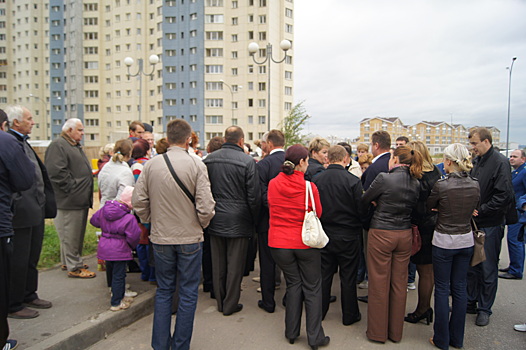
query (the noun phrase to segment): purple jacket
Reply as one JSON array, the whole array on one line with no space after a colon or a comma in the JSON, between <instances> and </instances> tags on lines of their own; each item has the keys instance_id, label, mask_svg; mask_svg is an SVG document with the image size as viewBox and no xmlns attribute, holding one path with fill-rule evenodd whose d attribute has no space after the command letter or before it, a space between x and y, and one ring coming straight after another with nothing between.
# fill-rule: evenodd
<instances>
[{"instance_id":1,"label":"purple jacket","mask_svg":"<svg viewBox=\"0 0 526 350\"><path fill-rule=\"evenodd\" d=\"M94 226L102 229L102 235L98 244L98 251L97 255L99 259L110 261L123 261L132 260L132 251L137 245L139 241L141 231L135 217L130 212L126 205L114 200L105 202L104 207L98 210L90 219L90 223Z\"/></svg>"}]
</instances>

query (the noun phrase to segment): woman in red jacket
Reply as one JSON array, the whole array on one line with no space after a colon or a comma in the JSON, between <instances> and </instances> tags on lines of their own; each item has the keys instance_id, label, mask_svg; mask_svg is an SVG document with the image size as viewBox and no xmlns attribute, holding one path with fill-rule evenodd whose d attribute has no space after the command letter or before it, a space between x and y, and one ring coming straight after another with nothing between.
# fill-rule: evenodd
<instances>
[{"instance_id":1,"label":"woman in red jacket","mask_svg":"<svg viewBox=\"0 0 526 350\"><path fill-rule=\"evenodd\" d=\"M306 183L304 179L304 174L308 166L308 151L303 145L295 145L288 148L285 154L285 160L280 174L270 181L268 189L268 197L270 217L269 224L269 245L274 260L284 273L287 285L286 304L285 334L291 345L299 335L303 303L305 300L307 334L308 342L312 349L329 344L330 338L324 334L322 325L321 262L320 250L309 247L303 244L301 235L305 209ZM317 187L311 183L318 217L323 213ZM309 211L313 205L309 202Z\"/></svg>"}]
</instances>

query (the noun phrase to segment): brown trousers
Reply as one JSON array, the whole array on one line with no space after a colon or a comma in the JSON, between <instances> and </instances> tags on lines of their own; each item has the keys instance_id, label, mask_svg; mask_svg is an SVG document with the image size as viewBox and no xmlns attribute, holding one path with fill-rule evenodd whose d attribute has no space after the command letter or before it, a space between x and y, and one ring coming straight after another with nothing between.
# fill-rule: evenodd
<instances>
[{"instance_id":1,"label":"brown trousers","mask_svg":"<svg viewBox=\"0 0 526 350\"><path fill-rule=\"evenodd\" d=\"M368 301L368 321L366 334L368 338L375 341L384 342L388 339L398 342L402 339L407 292L408 265L411 251L412 239L411 229L403 230L384 230L371 228L368 235L367 258L369 278Z\"/></svg>"}]
</instances>

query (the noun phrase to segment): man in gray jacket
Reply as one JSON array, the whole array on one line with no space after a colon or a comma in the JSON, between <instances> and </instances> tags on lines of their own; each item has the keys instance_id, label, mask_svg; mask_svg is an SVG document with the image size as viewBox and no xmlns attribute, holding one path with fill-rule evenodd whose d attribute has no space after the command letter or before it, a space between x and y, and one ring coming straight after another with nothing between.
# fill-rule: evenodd
<instances>
[{"instance_id":1,"label":"man in gray jacket","mask_svg":"<svg viewBox=\"0 0 526 350\"><path fill-rule=\"evenodd\" d=\"M152 243L155 259L156 277L158 285L155 301L152 340L152 348L157 349L189 349L192 333L201 272L203 229L207 227L214 214L215 203L210 188L210 184L206 168L202 162L188 153L192 130L189 124L180 118L169 122L167 126L167 138L170 145L167 152L146 162L134 190L132 201L136 213L143 222L151 223L150 239ZM171 313L173 296L177 285L179 285L179 300L175 330L172 335L171 326Z\"/></svg>"},{"instance_id":2,"label":"man in gray jacket","mask_svg":"<svg viewBox=\"0 0 526 350\"><path fill-rule=\"evenodd\" d=\"M58 211L54 221L60 240L61 260L68 272L68 277L79 278L95 278L95 273L88 270L83 263L82 252L89 208L93 205L93 178L91 165L80 144L85 131L82 122L76 118L70 118L63 124L61 135L50 143L45 155L45 164L55 192Z\"/></svg>"}]
</instances>

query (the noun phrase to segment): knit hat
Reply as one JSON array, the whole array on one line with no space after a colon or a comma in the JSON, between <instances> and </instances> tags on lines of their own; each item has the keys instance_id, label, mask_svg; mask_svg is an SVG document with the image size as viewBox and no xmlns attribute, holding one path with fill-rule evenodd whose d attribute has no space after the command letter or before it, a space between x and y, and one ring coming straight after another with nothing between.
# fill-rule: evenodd
<instances>
[{"instance_id":1,"label":"knit hat","mask_svg":"<svg viewBox=\"0 0 526 350\"><path fill-rule=\"evenodd\" d=\"M132 196L134 188L135 187L130 186L126 186L122 192L121 192L119 200L123 203L125 204L131 209L133 208L132 203Z\"/></svg>"}]
</instances>

